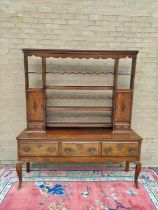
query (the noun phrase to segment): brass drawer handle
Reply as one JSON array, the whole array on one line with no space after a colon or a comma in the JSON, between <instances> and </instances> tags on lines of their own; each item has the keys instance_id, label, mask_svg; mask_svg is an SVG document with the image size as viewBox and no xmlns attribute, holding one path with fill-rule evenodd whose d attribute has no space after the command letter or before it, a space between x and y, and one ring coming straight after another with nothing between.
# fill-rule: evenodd
<instances>
[{"instance_id":1,"label":"brass drawer handle","mask_svg":"<svg viewBox=\"0 0 158 210\"><path fill-rule=\"evenodd\" d=\"M23 151L26 152L30 152L31 148L30 150L30 147L26 146L24 148L23 146Z\"/></svg>"},{"instance_id":2,"label":"brass drawer handle","mask_svg":"<svg viewBox=\"0 0 158 210\"><path fill-rule=\"evenodd\" d=\"M50 152L55 152L56 150L56 148L55 148L50 147L46 150Z\"/></svg>"},{"instance_id":3,"label":"brass drawer handle","mask_svg":"<svg viewBox=\"0 0 158 210\"><path fill-rule=\"evenodd\" d=\"M84 145L82 144L77 144L76 146L80 149L82 149Z\"/></svg>"},{"instance_id":4,"label":"brass drawer handle","mask_svg":"<svg viewBox=\"0 0 158 210\"><path fill-rule=\"evenodd\" d=\"M104 152L107 153L108 153L112 151L112 148L110 147L106 147L108 148L104 148Z\"/></svg>"},{"instance_id":5,"label":"brass drawer handle","mask_svg":"<svg viewBox=\"0 0 158 210\"><path fill-rule=\"evenodd\" d=\"M73 150L70 148L64 148L64 151L67 153L71 152Z\"/></svg>"},{"instance_id":6,"label":"brass drawer handle","mask_svg":"<svg viewBox=\"0 0 158 210\"><path fill-rule=\"evenodd\" d=\"M92 153L96 152L96 148L90 148L89 147L88 152Z\"/></svg>"},{"instance_id":7,"label":"brass drawer handle","mask_svg":"<svg viewBox=\"0 0 158 210\"><path fill-rule=\"evenodd\" d=\"M135 148L130 148L127 150L131 153L137 152L135 151L138 149Z\"/></svg>"}]
</instances>

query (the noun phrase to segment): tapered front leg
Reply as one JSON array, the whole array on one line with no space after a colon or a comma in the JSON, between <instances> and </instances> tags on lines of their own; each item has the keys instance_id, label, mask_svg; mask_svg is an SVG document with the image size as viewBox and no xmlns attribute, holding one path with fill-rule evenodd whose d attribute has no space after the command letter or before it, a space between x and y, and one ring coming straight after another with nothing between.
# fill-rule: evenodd
<instances>
[{"instance_id":1,"label":"tapered front leg","mask_svg":"<svg viewBox=\"0 0 158 210\"><path fill-rule=\"evenodd\" d=\"M30 162L26 162L26 172L30 172Z\"/></svg>"},{"instance_id":2,"label":"tapered front leg","mask_svg":"<svg viewBox=\"0 0 158 210\"><path fill-rule=\"evenodd\" d=\"M126 161L125 166L125 171L128 172L129 170L129 161Z\"/></svg>"},{"instance_id":3,"label":"tapered front leg","mask_svg":"<svg viewBox=\"0 0 158 210\"><path fill-rule=\"evenodd\" d=\"M16 171L18 176L19 182L18 189L20 190L22 186L22 162L19 161L16 165Z\"/></svg>"},{"instance_id":4,"label":"tapered front leg","mask_svg":"<svg viewBox=\"0 0 158 210\"><path fill-rule=\"evenodd\" d=\"M134 180L136 188L139 188L138 182L138 178L141 170L141 162L140 161L136 161L135 164L136 164L135 171L135 175Z\"/></svg>"}]
</instances>

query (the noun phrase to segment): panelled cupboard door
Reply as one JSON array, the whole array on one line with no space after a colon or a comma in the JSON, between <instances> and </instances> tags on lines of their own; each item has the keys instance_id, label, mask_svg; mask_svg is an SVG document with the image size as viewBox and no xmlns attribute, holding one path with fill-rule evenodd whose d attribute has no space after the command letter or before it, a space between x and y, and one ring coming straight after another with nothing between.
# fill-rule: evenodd
<instances>
[{"instance_id":1,"label":"panelled cupboard door","mask_svg":"<svg viewBox=\"0 0 158 210\"><path fill-rule=\"evenodd\" d=\"M129 90L128 92L124 91L118 91L116 94L116 103L115 107L116 105L115 118L115 122L117 122L130 123L131 119L131 115L132 99L132 92Z\"/></svg>"},{"instance_id":2,"label":"panelled cupboard door","mask_svg":"<svg viewBox=\"0 0 158 210\"><path fill-rule=\"evenodd\" d=\"M43 110L44 102L44 97L42 89L38 89L40 90L35 90L27 91L27 105L28 121L31 122L39 122L44 120L44 108Z\"/></svg>"}]
</instances>

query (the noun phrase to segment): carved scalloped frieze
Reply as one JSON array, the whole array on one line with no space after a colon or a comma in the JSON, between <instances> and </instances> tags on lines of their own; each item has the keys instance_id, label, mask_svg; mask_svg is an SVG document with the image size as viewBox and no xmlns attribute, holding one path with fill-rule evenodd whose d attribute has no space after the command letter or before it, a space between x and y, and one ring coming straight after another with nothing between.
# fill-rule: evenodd
<instances>
[{"instance_id":1,"label":"carved scalloped frieze","mask_svg":"<svg viewBox=\"0 0 158 210\"><path fill-rule=\"evenodd\" d=\"M94 72L90 71L92 72L84 71L69 71L63 70L65 71L58 71L48 72L46 73L59 74L63 75L66 74L84 74L82 75L87 74L99 75L102 74L104 75L109 74L113 74L113 72L104 72L102 71L98 72L100 71L96 72L97 71Z\"/></svg>"},{"instance_id":2,"label":"carved scalloped frieze","mask_svg":"<svg viewBox=\"0 0 158 210\"><path fill-rule=\"evenodd\" d=\"M125 54L121 54L115 55L116 54L108 55L98 55L94 54L93 56L93 54L89 55L85 54L57 54L45 53L47 54L34 52L28 52L30 53L25 53L26 55L30 57L33 56L44 58L51 58L49 57L55 58L59 58L63 59L67 58L76 59L110 59L108 58L114 59L131 58L135 58L136 56L135 54L131 54L129 55Z\"/></svg>"},{"instance_id":3,"label":"carved scalloped frieze","mask_svg":"<svg viewBox=\"0 0 158 210\"><path fill-rule=\"evenodd\" d=\"M108 75L113 74L111 75L115 74L113 72L109 72L97 71L94 72L90 71L92 72L88 71L90 72L86 71L71 71L66 70L62 71L58 71L46 72L48 74L53 74L64 75L65 74L70 75L74 74L87 75L85 74L94 75L107 75L110 74ZM41 74L41 72L30 72L28 73L37 74Z\"/></svg>"}]
</instances>

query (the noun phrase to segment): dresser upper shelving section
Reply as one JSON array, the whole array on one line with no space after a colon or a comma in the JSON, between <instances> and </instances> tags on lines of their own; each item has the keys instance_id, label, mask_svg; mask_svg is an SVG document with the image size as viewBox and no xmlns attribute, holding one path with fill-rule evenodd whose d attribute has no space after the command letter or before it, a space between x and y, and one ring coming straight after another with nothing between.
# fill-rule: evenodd
<instances>
[{"instance_id":1,"label":"dresser upper shelving section","mask_svg":"<svg viewBox=\"0 0 158 210\"><path fill-rule=\"evenodd\" d=\"M115 51L93 50L76 50L54 49L28 49L22 49L24 56L25 82L27 108L27 131L45 131L49 127L100 127L109 128L115 131L124 130L129 130L131 126L132 103L133 97L134 83L136 64L136 60L138 51ZM36 70L30 70L29 62L34 58L38 58L40 63ZM59 60L58 65L64 59L66 63L62 63L62 69L56 70L59 65L54 66L48 63L51 58ZM126 71L126 67L120 70L121 62L127 59L130 61L130 68ZM106 68L106 62L109 62L110 58L110 69ZM70 82L65 80L71 76ZM69 66L69 65L71 59L74 63ZM99 62L102 62L100 71L99 66L100 68ZM33 82L31 82L31 77L33 77ZM80 62L84 59L84 63ZM85 67L89 64L89 68ZM104 69L104 63L105 65L105 72Z\"/></svg>"}]
</instances>

